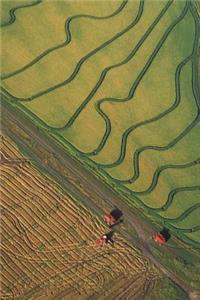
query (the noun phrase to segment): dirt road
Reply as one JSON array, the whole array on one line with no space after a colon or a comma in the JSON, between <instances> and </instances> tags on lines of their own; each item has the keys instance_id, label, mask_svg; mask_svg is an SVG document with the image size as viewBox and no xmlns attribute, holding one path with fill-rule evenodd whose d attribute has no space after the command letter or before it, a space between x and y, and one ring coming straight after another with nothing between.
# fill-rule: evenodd
<instances>
[{"instance_id":1,"label":"dirt road","mask_svg":"<svg viewBox=\"0 0 200 300\"><path fill-rule=\"evenodd\" d=\"M175 283L188 293L189 298L195 300L200 298L199 292L194 290L187 282L185 282L174 273L162 265L151 252L149 246L150 241L149 237L153 234L153 229L139 217L136 210L128 205L124 198L123 198L103 182L97 178L78 161L71 157L61 146L57 144L53 138L46 134L31 122L29 118L24 115L16 108L16 109L2 99L2 129L17 145L23 149L33 163L41 167L56 181L73 196L100 217L107 211L115 206L119 207L123 210L125 222L118 230L128 241L132 243L142 251L144 255L150 259L157 267L160 270ZM135 231L140 239L136 237Z\"/></svg>"}]
</instances>

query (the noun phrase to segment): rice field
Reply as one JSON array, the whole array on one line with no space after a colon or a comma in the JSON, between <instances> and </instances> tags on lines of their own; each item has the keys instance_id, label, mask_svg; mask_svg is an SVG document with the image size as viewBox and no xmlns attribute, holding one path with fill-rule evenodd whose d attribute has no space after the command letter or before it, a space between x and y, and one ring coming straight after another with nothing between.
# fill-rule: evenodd
<instances>
[{"instance_id":1,"label":"rice field","mask_svg":"<svg viewBox=\"0 0 200 300\"><path fill-rule=\"evenodd\" d=\"M109 229L95 216L65 192L54 182L49 178L39 173L27 159L23 157L11 141L6 136L2 136L1 163L1 272L1 283L0 294L1 299L59 299L88 299L89 296L94 295L100 299L122 299L121 297L128 299L134 299L147 293L150 287L158 277L157 271L151 264L137 249L133 247L117 234L115 238L116 242L115 246L97 247L94 241Z\"/></svg>"},{"instance_id":2,"label":"rice field","mask_svg":"<svg viewBox=\"0 0 200 300\"><path fill-rule=\"evenodd\" d=\"M45 1L10 1L8 6L7 1L3 0L1 4L3 19L1 26L2 38L2 65L1 76L3 92L13 103L35 117L35 122L72 147L76 153L98 168L99 172L124 193L128 192L135 206L138 198L148 214L158 219L187 243L200 246L199 232L200 228L199 218L200 198L200 138L200 107L199 102L200 96L198 84L199 39L200 33L199 18L194 1Z\"/></svg>"}]
</instances>

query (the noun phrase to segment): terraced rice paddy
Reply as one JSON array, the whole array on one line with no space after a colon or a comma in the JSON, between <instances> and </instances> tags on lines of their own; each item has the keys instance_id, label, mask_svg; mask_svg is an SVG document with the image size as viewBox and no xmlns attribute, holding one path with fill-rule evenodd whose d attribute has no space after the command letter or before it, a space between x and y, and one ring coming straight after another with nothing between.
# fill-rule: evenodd
<instances>
[{"instance_id":1,"label":"terraced rice paddy","mask_svg":"<svg viewBox=\"0 0 200 300\"><path fill-rule=\"evenodd\" d=\"M1 248L1 299L87 299L91 295L101 299L137 299L146 293L158 277L157 272L147 259L142 256L137 250L129 244L118 234L115 238L116 242L115 246L98 247L94 244L96 239L108 230L105 225L101 223L99 219L75 201L50 179L38 173L33 167L19 152L7 137L2 136L1 163L1 225L2 229Z\"/></svg>"},{"instance_id":2,"label":"terraced rice paddy","mask_svg":"<svg viewBox=\"0 0 200 300\"><path fill-rule=\"evenodd\" d=\"M200 132L200 94L198 84L198 54L200 30L199 19L194 1L54 1L28 1L27 7L10 10L11 21L9 21L9 7L2 1L4 20L2 31L2 83L4 96L13 103L30 114L39 125L67 145L71 145L85 160L98 168L98 172L119 188L121 192L130 194L133 205L139 202L152 218L156 217L187 243L200 247L200 225L198 216L200 207L200 142L199 138Z\"/></svg>"}]
</instances>

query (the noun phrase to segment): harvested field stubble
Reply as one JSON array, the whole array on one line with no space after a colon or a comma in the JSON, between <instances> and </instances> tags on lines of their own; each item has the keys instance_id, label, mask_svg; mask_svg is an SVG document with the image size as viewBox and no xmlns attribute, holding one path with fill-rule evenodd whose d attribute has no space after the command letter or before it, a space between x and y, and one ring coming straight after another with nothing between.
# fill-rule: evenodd
<instances>
[{"instance_id":1,"label":"harvested field stubble","mask_svg":"<svg viewBox=\"0 0 200 300\"><path fill-rule=\"evenodd\" d=\"M85 299L91 295L100 299L123 299L136 299L145 293L157 277L157 272L147 259L142 256L139 251L126 242L119 234L115 236L115 246L97 247L93 241L108 230L103 223L88 210L76 202L68 195L53 181L35 170L28 160L23 157L7 137L3 136L1 154L1 201L2 229L1 248L2 258L1 299L23 299L27 298L42 299L54 299L58 297L65 299ZM106 287L106 292L102 292L102 287Z\"/></svg>"}]
</instances>

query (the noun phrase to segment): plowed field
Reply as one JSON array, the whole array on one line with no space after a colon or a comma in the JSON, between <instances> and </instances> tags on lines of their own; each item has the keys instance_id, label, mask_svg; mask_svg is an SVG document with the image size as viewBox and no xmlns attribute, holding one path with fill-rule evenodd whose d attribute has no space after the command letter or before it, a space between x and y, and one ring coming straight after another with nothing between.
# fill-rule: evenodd
<instances>
[{"instance_id":1,"label":"plowed field","mask_svg":"<svg viewBox=\"0 0 200 300\"><path fill-rule=\"evenodd\" d=\"M108 230L104 224L88 210L78 203L67 194L54 182L49 178L41 174L24 158L7 137L2 136L1 163L1 205L2 227L1 250L2 255L1 266L2 280L1 289L1 299L87 299L92 296L96 299L140 299L148 290L158 276L156 270L146 258L135 248L128 243L119 235L115 234L115 244L102 247L95 246L95 240Z\"/></svg>"}]
</instances>

